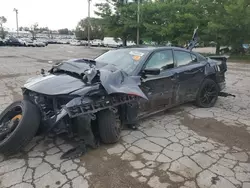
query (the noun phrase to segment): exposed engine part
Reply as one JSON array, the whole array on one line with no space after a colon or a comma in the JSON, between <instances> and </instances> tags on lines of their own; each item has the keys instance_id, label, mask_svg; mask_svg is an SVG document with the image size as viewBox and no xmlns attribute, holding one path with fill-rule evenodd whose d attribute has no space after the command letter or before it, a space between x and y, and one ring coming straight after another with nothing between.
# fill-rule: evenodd
<instances>
[{"instance_id":1,"label":"exposed engine part","mask_svg":"<svg viewBox=\"0 0 250 188\"><path fill-rule=\"evenodd\" d=\"M60 112L64 105L68 103L73 98L63 96L57 97L52 97L34 92L33 92L26 90L25 93L25 98L29 97L28 98L28 100L32 101L33 103L37 105L40 110L42 116L42 120L45 121L53 119L53 117L56 117Z\"/></svg>"},{"instance_id":2,"label":"exposed engine part","mask_svg":"<svg viewBox=\"0 0 250 188\"><path fill-rule=\"evenodd\" d=\"M45 120L48 119L49 119L55 115L55 111L53 105L55 102L49 100L48 97L46 100L45 96L39 95L34 94L36 93L30 93L30 97L32 101L34 101L37 106L39 107L41 112L42 112L42 116Z\"/></svg>"},{"instance_id":3,"label":"exposed engine part","mask_svg":"<svg viewBox=\"0 0 250 188\"><path fill-rule=\"evenodd\" d=\"M96 120L96 115L92 113L89 113L91 114L87 114L90 116L91 120Z\"/></svg>"},{"instance_id":4,"label":"exposed engine part","mask_svg":"<svg viewBox=\"0 0 250 188\"><path fill-rule=\"evenodd\" d=\"M118 111L118 109L114 107L110 107L109 109L114 113L117 113Z\"/></svg>"},{"instance_id":5,"label":"exposed engine part","mask_svg":"<svg viewBox=\"0 0 250 188\"><path fill-rule=\"evenodd\" d=\"M67 112L70 118L72 118L83 115L88 114L92 114L105 109L110 109L120 105L123 104L129 103L133 101L138 101L139 99L139 97L131 95L127 95L123 96L120 96L109 98L104 99L106 100L96 101L94 103L90 103L86 104L76 105L72 107L67 107L65 106L64 108Z\"/></svg>"},{"instance_id":6,"label":"exposed engine part","mask_svg":"<svg viewBox=\"0 0 250 188\"><path fill-rule=\"evenodd\" d=\"M126 105L132 108L133 107L139 105L136 103L127 103Z\"/></svg>"}]
</instances>

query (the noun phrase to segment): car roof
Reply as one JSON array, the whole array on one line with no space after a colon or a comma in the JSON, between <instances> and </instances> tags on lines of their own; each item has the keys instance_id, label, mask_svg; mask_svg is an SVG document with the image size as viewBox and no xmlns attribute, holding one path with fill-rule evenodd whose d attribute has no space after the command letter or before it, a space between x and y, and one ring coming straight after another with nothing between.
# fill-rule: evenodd
<instances>
[{"instance_id":1,"label":"car roof","mask_svg":"<svg viewBox=\"0 0 250 188\"><path fill-rule=\"evenodd\" d=\"M116 49L116 50L120 49L124 49L137 51L141 51L145 53L146 52L151 53L155 51L162 50L179 50L190 53L194 54L199 57L203 59L205 58L204 56L197 52L191 51L185 48L170 46L150 46L142 45L138 46L136 45L132 45L134 46L121 47Z\"/></svg>"},{"instance_id":2,"label":"car roof","mask_svg":"<svg viewBox=\"0 0 250 188\"><path fill-rule=\"evenodd\" d=\"M172 47L167 46L161 47L163 46L158 47L160 46L129 46L125 47L117 48L119 49L126 49L137 50L141 50L150 52L158 50L165 50L169 49L180 50L188 52L190 52L190 50L185 49L187 48L176 47L170 46Z\"/></svg>"}]
</instances>

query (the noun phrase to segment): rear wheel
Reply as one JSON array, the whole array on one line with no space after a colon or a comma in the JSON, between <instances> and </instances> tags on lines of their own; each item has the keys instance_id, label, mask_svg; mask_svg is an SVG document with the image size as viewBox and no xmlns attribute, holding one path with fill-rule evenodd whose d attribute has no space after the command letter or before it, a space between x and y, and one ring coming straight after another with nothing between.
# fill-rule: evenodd
<instances>
[{"instance_id":1,"label":"rear wheel","mask_svg":"<svg viewBox=\"0 0 250 188\"><path fill-rule=\"evenodd\" d=\"M117 142L120 138L121 130L121 122L119 118L115 113L110 110L102 110L104 111L100 111L97 115L97 122L98 124L100 137L103 143L109 144Z\"/></svg>"},{"instance_id":2,"label":"rear wheel","mask_svg":"<svg viewBox=\"0 0 250 188\"><path fill-rule=\"evenodd\" d=\"M30 140L34 137L38 129L40 122L40 114L38 109L35 105L30 102L25 100L15 102L10 105L1 113L0 118L0 153L7 155L11 155L16 153L20 151L23 147L27 145Z\"/></svg>"},{"instance_id":3,"label":"rear wheel","mask_svg":"<svg viewBox=\"0 0 250 188\"><path fill-rule=\"evenodd\" d=\"M196 100L196 104L200 107L206 108L213 107L215 104L218 98L219 90L218 85L213 80L209 79L205 79L201 85L201 86L198 92Z\"/></svg>"}]
</instances>

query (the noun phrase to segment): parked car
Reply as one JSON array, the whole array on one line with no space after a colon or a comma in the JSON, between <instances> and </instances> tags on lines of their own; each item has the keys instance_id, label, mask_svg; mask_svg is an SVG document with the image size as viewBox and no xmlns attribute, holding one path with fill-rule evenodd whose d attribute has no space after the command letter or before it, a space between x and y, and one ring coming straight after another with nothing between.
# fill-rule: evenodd
<instances>
[{"instance_id":1,"label":"parked car","mask_svg":"<svg viewBox=\"0 0 250 188\"><path fill-rule=\"evenodd\" d=\"M8 46L24 46L24 45L23 41L20 40L16 38L12 37L10 38L9 38L5 40L5 44Z\"/></svg>"},{"instance_id":2,"label":"parked car","mask_svg":"<svg viewBox=\"0 0 250 188\"><path fill-rule=\"evenodd\" d=\"M45 43L37 40L33 40L33 44L34 43L36 47L45 47L46 46Z\"/></svg>"},{"instance_id":3,"label":"parked car","mask_svg":"<svg viewBox=\"0 0 250 188\"><path fill-rule=\"evenodd\" d=\"M49 39L48 42L48 44L57 44L57 41L54 39Z\"/></svg>"},{"instance_id":4,"label":"parked car","mask_svg":"<svg viewBox=\"0 0 250 188\"><path fill-rule=\"evenodd\" d=\"M4 46L5 44L4 40L0 38L0 46Z\"/></svg>"},{"instance_id":5,"label":"parked car","mask_svg":"<svg viewBox=\"0 0 250 188\"><path fill-rule=\"evenodd\" d=\"M81 46L82 45L81 41L72 41L71 40L70 45L75 46Z\"/></svg>"},{"instance_id":6,"label":"parked car","mask_svg":"<svg viewBox=\"0 0 250 188\"><path fill-rule=\"evenodd\" d=\"M47 39L39 38L36 39L36 40L45 44L46 47L49 43Z\"/></svg>"},{"instance_id":7,"label":"parked car","mask_svg":"<svg viewBox=\"0 0 250 188\"><path fill-rule=\"evenodd\" d=\"M36 47L36 45L32 40L28 38L25 38L21 40L25 41L24 42L25 46L30 47Z\"/></svg>"},{"instance_id":8,"label":"parked car","mask_svg":"<svg viewBox=\"0 0 250 188\"><path fill-rule=\"evenodd\" d=\"M103 41L99 39L95 39L91 41L91 46L100 46L98 47L103 46Z\"/></svg>"},{"instance_id":9,"label":"parked car","mask_svg":"<svg viewBox=\"0 0 250 188\"><path fill-rule=\"evenodd\" d=\"M20 42L21 46L25 46L26 48L26 45L27 47L26 42L21 38L16 39Z\"/></svg>"},{"instance_id":10,"label":"parked car","mask_svg":"<svg viewBox=\"0 0 250 188\"><path fill-rule=\"evenodd\" d=\"M117 39L119 40L117 41L112 37L104 37L103 41L103 45L106 47L116 47L114 48L122 46L122 43L121 39Z\"/></svg>"},{"instance_id":11,"label":"parked car","mask_svg":"<svg viewBox=\"0 0 250 188\"><path fill-rule=\"evenodd\" d=\"M37 134L41 134L42 129L46 134L48 130L59 133L66 129L69 134L75 133L81 136L86 133L76 131L82 128L87 131L88 138L87 143L91 145L95 143L95 137L90 126L94 126L103 143L114 143L119 140L121 131L121 125L127 125L133 128L135 123L141 118L163 111L167 109L194 100L198 107L208 108L214 106L218 98L225 86L225 73L227 70L227 57L220 56L209 58L183 48L169 47L155 47L137 48L123 48L109 51L99 56L93 60L87 59L75 59L55 64L46 74L43 69L40 76L29 79L22 88L23 96L23 100L14 102L10 105L1 113L0 118L1 127L0 132L0 152L6 154L12 154L17 152L23 147Z\"/></svg>"},{"instance_id":12,"label":"parked car","mask_svg":"<svg viewBox=\"0 0 250 188\"><path fill-rule=\"evenodd\" d=\"M81 40L81 44L84 46L87 46L88 45L88 41L86 40Z\"/></svg>"}]
</instances>

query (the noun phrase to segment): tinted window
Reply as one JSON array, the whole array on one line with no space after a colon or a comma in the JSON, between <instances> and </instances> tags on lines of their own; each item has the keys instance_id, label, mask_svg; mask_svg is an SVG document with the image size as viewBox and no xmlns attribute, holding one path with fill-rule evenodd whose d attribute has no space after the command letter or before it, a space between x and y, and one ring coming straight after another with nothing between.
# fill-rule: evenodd
<instances>
[{"instance_id":1,"label":"tinted window","mask_svg":"<svg viewBox=\"0 0 250 188\"><path fill-rule=\"evenodd\" d=\"M163 50L165 51L160 51L153 54L149 60L146 66L146 68L158 68L162 70L165 70L169 68L173 68L174 66L172 50Z\"/></svg>"},{"instance_id":2,"label":"tinted window","mask_svg":"<svg viewBox=\"0 0 250 188\"><path fill-rule=\"evenodd\" d=\"M175 56L177 63L177 67L181 66L186 65L192 62L191 56L190 53L181 51L175 51L174 54L175 52Z\"/></svg>"},{"instance_id":3,"label":"tinted window","mask_svg":"<svg viewBox=\"0 0 250 188\"><path fill-rule=\"evenodd\" d=\"M196 54L198 58L199 61L206 61L207 59L203 56L199 54Z\"/></svg>"}]
</instances>

